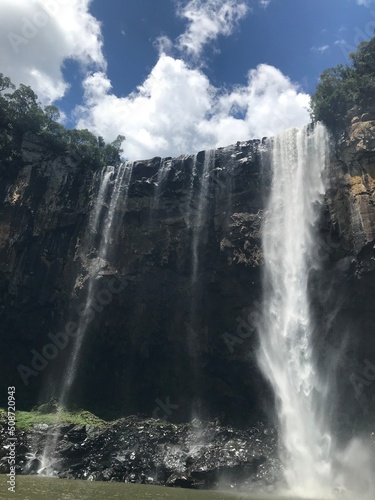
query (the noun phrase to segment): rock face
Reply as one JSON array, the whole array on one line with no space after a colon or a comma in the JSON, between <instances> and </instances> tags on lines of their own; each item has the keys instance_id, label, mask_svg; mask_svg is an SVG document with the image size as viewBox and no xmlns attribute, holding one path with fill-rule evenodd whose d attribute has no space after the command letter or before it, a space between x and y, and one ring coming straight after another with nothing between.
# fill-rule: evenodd
<instances>
[{"instance_id":1,"label":"rock face","mask_svg":"<svg viewBox=\"0 0 375 500\"><path fill-rule=\"evenodd\" d=\"M368 121L369 115L363 114L360 119L354 121L333 147L326 200L326 211L321 222L321 255L322 269L312 277L312 293L317 321L317 342L320 346L320 362L327 378L331 378L336 370L335 389L337 401L332 401L333 408L337 403L341 409L337 416L337 428L353 429L370 423L375 410L375 336L374 332L375 316L375 138L375 121Z\"/></svg>"},{"instance_id":2,"label":"rock face","mask_svg":"<svg viewBox=\"0 0 375 500\"><path fill-rule=\"evenodd\" d=\"M178 422L190 420L192 407L203 417L220 417L224 423L243 424L265 418L266 403L273 400L254 360L257 343L255 329L261 294L262 255L261 246L261 224L265 209L270 176L266 165L267 147L259 141L249 141L218 150L208 176L204 226L197 241L197 224L205 155L134 162L126 213L118 213L118 234L96 279L98 302L84 343L71 401L100 415L116 417L140 412ZM68 341L64 347L61 332L67 332L84 297L91 262L96 257L97 237L93 236L88 247L83 247L91 208L97 194L99 173L81 164L79 158L55 157L37 137L25 136L22 149L23 157L11 173L1 169L0 248L0 285L1 379L7 385L16 385L19 409L27 408L52 396L64 372L73 341L67 333ZM312 304L317 316L317 343L322 343L320 364L328 371L332 361L326 347L342 348L346 362L338 362L349 409L372 409L374 388L367 378L361 389L353 383L353 375L363 379L367 361L375 365L375 343L373 329L375 323L374 264L375 219L374 206L375 144L375 122L357 119L339 143L333 145L328 189L317 250L321 256L322 268L311 273ZM199 263L197 284L192 282L195 240ZM127 283L104 301L105 291L117 289L114 280ZM167 166L162 183L157 172ZM61 347L45 348L57 339Z\"/></svg>"},{"instance_id":3,"label":"rock face","mask_svg":"<svg viewBox=\"0 0 375 500\"><path fill-rule=\"evenodd\" d=\"M53 473L61 478L139 483L198 489L241 487L245 490L262 488L265 492L272 490L281 478L281 467L277 455L277 440L275 430L261 424L242 431L236 430L230 427L223 427L214 422L209 423L202 429L196 420L189 424L174 424L131 416L117 421L102 428L96 428L84 425L72 425L48 426L44 424L37 424L30 432L18 431L18 441L16 463L17 474L35 474L42 469L38 457L41 452L46 432L55 432L59 434L53 469L44 472ZM0 471L4 473L8 471L6 436L0 429Z\"/></svg>"},{"instance_id":4,"label":"rock face","mask_svg":"<svg viewBox=\"0 0 375 500\"><path fill-rule=\"evenodd\" d=\"M331 178L332 190L330 199L332 216L334 221L338 226L338 231L344 241L345 249L358 255L364 247L375 240L375 121L367 121L353 124L349 129L345 138L336 153L337 161L332 165Z\"/></svg>"},{"instance_id":5,"label":"rock face","mask_svg":"<svg viewBox=\"0 0 375 500\"><path fill-rule=\"evenodd\" d=\"M126 279L126 286L103 304L96 303L95 317L87 333L72 398L73 402L101 413L104 408L115 416L140 412L161 416L165 414L158 401L170 400L175 408L167 417L177 421L190 419L194 401L203 416L251 415L255 420L260 415L259 390L262 384L253 354L256 344L253 326L248 324L248 316L255 309L254 302L260 298L260 269L261 257L260 224L264 206L263 177L260 161L260 141L250 141L216 151L215 163L209 172L203 226L196 240L196 232L205 155L134 162L126 214L121 213L121 199L118 208L118 237L111 245L108 258L97 275L97 292L103 297L114 277ZM53 395L53 387L66 375L64 371L73 340L56 353L50 339L66 331L69 322L76 319L78 308L84 297L91 262L95 259L97 247L95 235L85 247L89 214L97 193L99 174L79 164L79 159L51 156L37 138L26 136L23 145L23 162L18 171L3 179L1 196L3 200L0 216L1 258L0 293L3 380L17 384L19 405L26 407ZM198 261L198 283L192 283L193 253L194 240ZM158 183L158 172L166 164L168 168L164 183Z\"/></svg>"}]
</instances>

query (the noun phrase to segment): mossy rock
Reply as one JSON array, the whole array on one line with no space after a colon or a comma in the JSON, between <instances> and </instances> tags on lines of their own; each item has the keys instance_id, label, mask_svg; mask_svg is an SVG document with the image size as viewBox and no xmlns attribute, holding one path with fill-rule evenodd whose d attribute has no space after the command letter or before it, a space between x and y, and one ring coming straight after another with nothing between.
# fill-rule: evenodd
<instances>
[{"instance_id":1,"label":"mossy rock","mask_svg":"<svg viewBox=\"0 0 375 500\"><path fill-rule=\"evenodd\" d=\"M71 411L59 408L57 410L53 405L51 412L47 413L48 404L42 406L42 412L39 407L30 411L16 411L16 428L19 430L29 430L33 425L40 424L54 425L61 424L89 425L92 427L97 427L99 428L104 426L108 423L86 410L81 410ZM4 409L0 409L0 423L6 423L7 414Z\"/></svg>"},{"instance_id":2,"label":"mossy rock","mask_svg":"<svg viewBox=\"0 0 375 500\"><path fill-rule=\"evenodd\" d=\"M51 400L44 404L39 405L39 406L34 408L33 410L39 412L43 414L53 413L57 413L59 409L59 407L58 402L56 398L52 398Z\"/></svg>"}]
</instances>

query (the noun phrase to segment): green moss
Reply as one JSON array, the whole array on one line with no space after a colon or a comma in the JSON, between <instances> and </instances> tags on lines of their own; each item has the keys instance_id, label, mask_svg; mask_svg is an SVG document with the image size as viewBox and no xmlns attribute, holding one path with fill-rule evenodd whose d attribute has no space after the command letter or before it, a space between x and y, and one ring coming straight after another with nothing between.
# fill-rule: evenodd
<instances>
[{"instance_id":1,"label":"green moss","mask_svg":"<svg viewBox=\"0 0 375 500\"><path fill-rule=\"evenodd\" d=\"M7 414L6 410L5 410L1 408L0 409L0 424L4 424L6 422L7 418Z\"/></svg>"},{"instance_id":2,"label":"green moss","mask_svg":"<svg viewBox=\"0 0 375 500\"><path fill-rule=\"evenodd\" d=\"M88 411L82 410L71 411L63 410L47 413L36 410L30 411L16 411L16 425L17 429L28 430L33 424L73 424L90 425L96 427L100 427L105 426L106 422ZM0 408L0 421L6 420L6 411Z\"/></svg>"}]
</instances>

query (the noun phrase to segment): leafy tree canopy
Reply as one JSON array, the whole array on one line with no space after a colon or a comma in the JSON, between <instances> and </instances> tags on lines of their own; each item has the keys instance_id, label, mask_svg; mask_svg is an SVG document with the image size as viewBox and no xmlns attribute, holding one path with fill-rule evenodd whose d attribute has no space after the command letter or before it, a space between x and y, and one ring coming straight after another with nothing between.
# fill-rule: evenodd
<instances>
[{"instance_id":1,"label":"leafy tree canopy","mask_svg":"<svg viewBox=\"0 0 375 500\"><path fill-rule=\"evenodd\" d=\"M356 52L350 54L350 64L346 66L340 65L336 67L325 70L321 76L315 92L311 98L311 113L313 121L323 121L330 129L335 130L339 129L346 125L348 111L354 107L358 109L358 113L375 109L375 37L370 40L363 42L359 45Z\"/></svg>"},{"instance_id":2,"label":"leafy tree canopy","mask_svg":"<svg viewBox=\"0 0 375 500\"><path fill-rule=\"evenodd\" d=\"M56 106L50 105L43 107L38 101L38 97L30 87L22 84L16 89L9 78L0 73L0 146L2 163L8 163L20 156L20 150L23 136L27 132L33 133L44 139L51 149L59 154L71 154L82 159L82 161L96 168L108 165L116 165L120 163L122 150L121 146L126 137L119 135L112 143L106 144L102 137L97 137L88 130L67 129L60 122L60 112Z\"/></svg>"}]
</instances>

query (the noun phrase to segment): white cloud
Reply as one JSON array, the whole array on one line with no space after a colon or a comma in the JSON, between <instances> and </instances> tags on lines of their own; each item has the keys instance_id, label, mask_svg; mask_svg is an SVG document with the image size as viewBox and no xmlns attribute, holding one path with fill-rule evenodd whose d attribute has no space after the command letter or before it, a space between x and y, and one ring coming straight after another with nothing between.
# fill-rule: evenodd
<instances>
[{"instance_id":1,"label":"white cloud","mask_svg":"<svg viewBox=\"0 0 375 500\"><path fill-rule=\"evenodd\" d=\"M160 56L162 54L167 54L171 52L173 48L173 43L170 39L170 38L164 35L160 35L154 42L154 46L157 50Z\"/></svg>"},{"instance_id":2,"label":"white cloud","mask_svg":"<svg viewBox=\"0 0 375 500\"><path fill-rule=\"evenodd\" d=\"M0 51L1 71L12 79L15 84L23 83L32 86L43 102L51 102L62 97L68 88L68 84L64 80L61 69L64 60L71 58L80 62L83 68L92 67L105 69L106 65L102 52L102 43L100 25L96 19L89 13L90 0L1 0L0 7Z\"/></svg>"},{"instance_id":3,"label":"white cloud","mask_svg":"<svg viewBox=\"0 0 375 500\"><path fill-rule=\"evenodd\" d=\"M180 6L178 10L178 15L183 18L187 19L189 23L187 30L178 38L178 45L181 50L194 57L198 57L207 43L213 41L220 35L229 36L236 27L238 23L248 12L248 8L246 4L239 0L189 0L184 6Z\"/></svg>"},{"instance_id":4,"label":"white cloud","mask_svg":"<svg viewBox=\"0 0 375 500\"><path fill-rule=\"evenodd\" d=\"M300 126L308 121L309 96L303 93L276 68L264 64L249 72L248 84L226 91L214 87L202 70L189 66L184 60L169 56L177 47L164 35L155 42L159 50L159 59L142 85L127 97L119 97L112 93L111 83L106 74L106 62L103 55L100 23L89 12L90 0L0 0L0 48L1 70L17 84L24 83L32 86L44 103L51 102L63 96L68 86L63 77L61 68L65 60L71 58L81 63L84 92L84 101L75 111L76 126L90 129L110 142L119 134L126 135L125 152L130 159L191 153L210 147L222 146L236 141L271 135L289 126ZM180 9L180 13L188 20L187 31L176 41L183 55L198 56L205 44L214 40L220 35L230 35L247 11L244 1L230 0L189 0Z\"/></svg>"},{"instance_id":5,"label":"white cloud","mask_svg":"<svg viewBox=\"0 0 375 500\"><path fill-rule=\"evenodd\" d=\"M358 5L370 6L373 2L374 4L374 0L356 0Z\"/></svg>"},{"instance_id":6,"label":"white cloud","mask_svg":"<svg viewBox=\"0 0 375 500\"><path fill-rule=\"evenodd\" d=\"M92 129L107 140L113 139L119 132L127 137L125 146L127 155L133 159L147 156L166 155L184 152L198 146L194 120L202 121L210 108L212 90L207 77L197 70L189 69L183 61L162 55L146 80L134 93L124 98L120 98L109 92L110 83L104 74L97 74L87 79L84 83L86 102L78 111L80 118L77 126ZM98 88L103 90L98 94Z\"/></svg>"},{"instance_id":7,"label":"white cloud","mask_svg":"<svg viewBox=\"0 0 375 500\"><path fill-rule=\"evenodd\" d=\"M311 50L318 52L322 54L326 52L329 48L329 45L323 45L318 47L313 46Z\"/></svg>"},{"instance_id":8,"label":"white cloud","mask_svg":"<svg viewBox=\"0 0 375 500\"><path fill-rule=\"evenodd\" d=\"M111 140L120 133L126 136L125 151L128 158L137 159L154 156L174 156L185 153L193 153L206 148L226 145L237 141L272 135L288 127L303 125L310 120L306 109L309 104L309 96L298 91L297 87L277 69L264 64L249 72L248 82L247 86L240 86L227 93L213 87L206 76L199 70L190 68L183 61L162 54L157 63L144 83L130 96L119 98L110 92L110 83L104 74L95 74L85 80L85 92L86 104L77 110L79 117L78 126L92 129L107 140Z\"/></svg>"}]
</instances>

